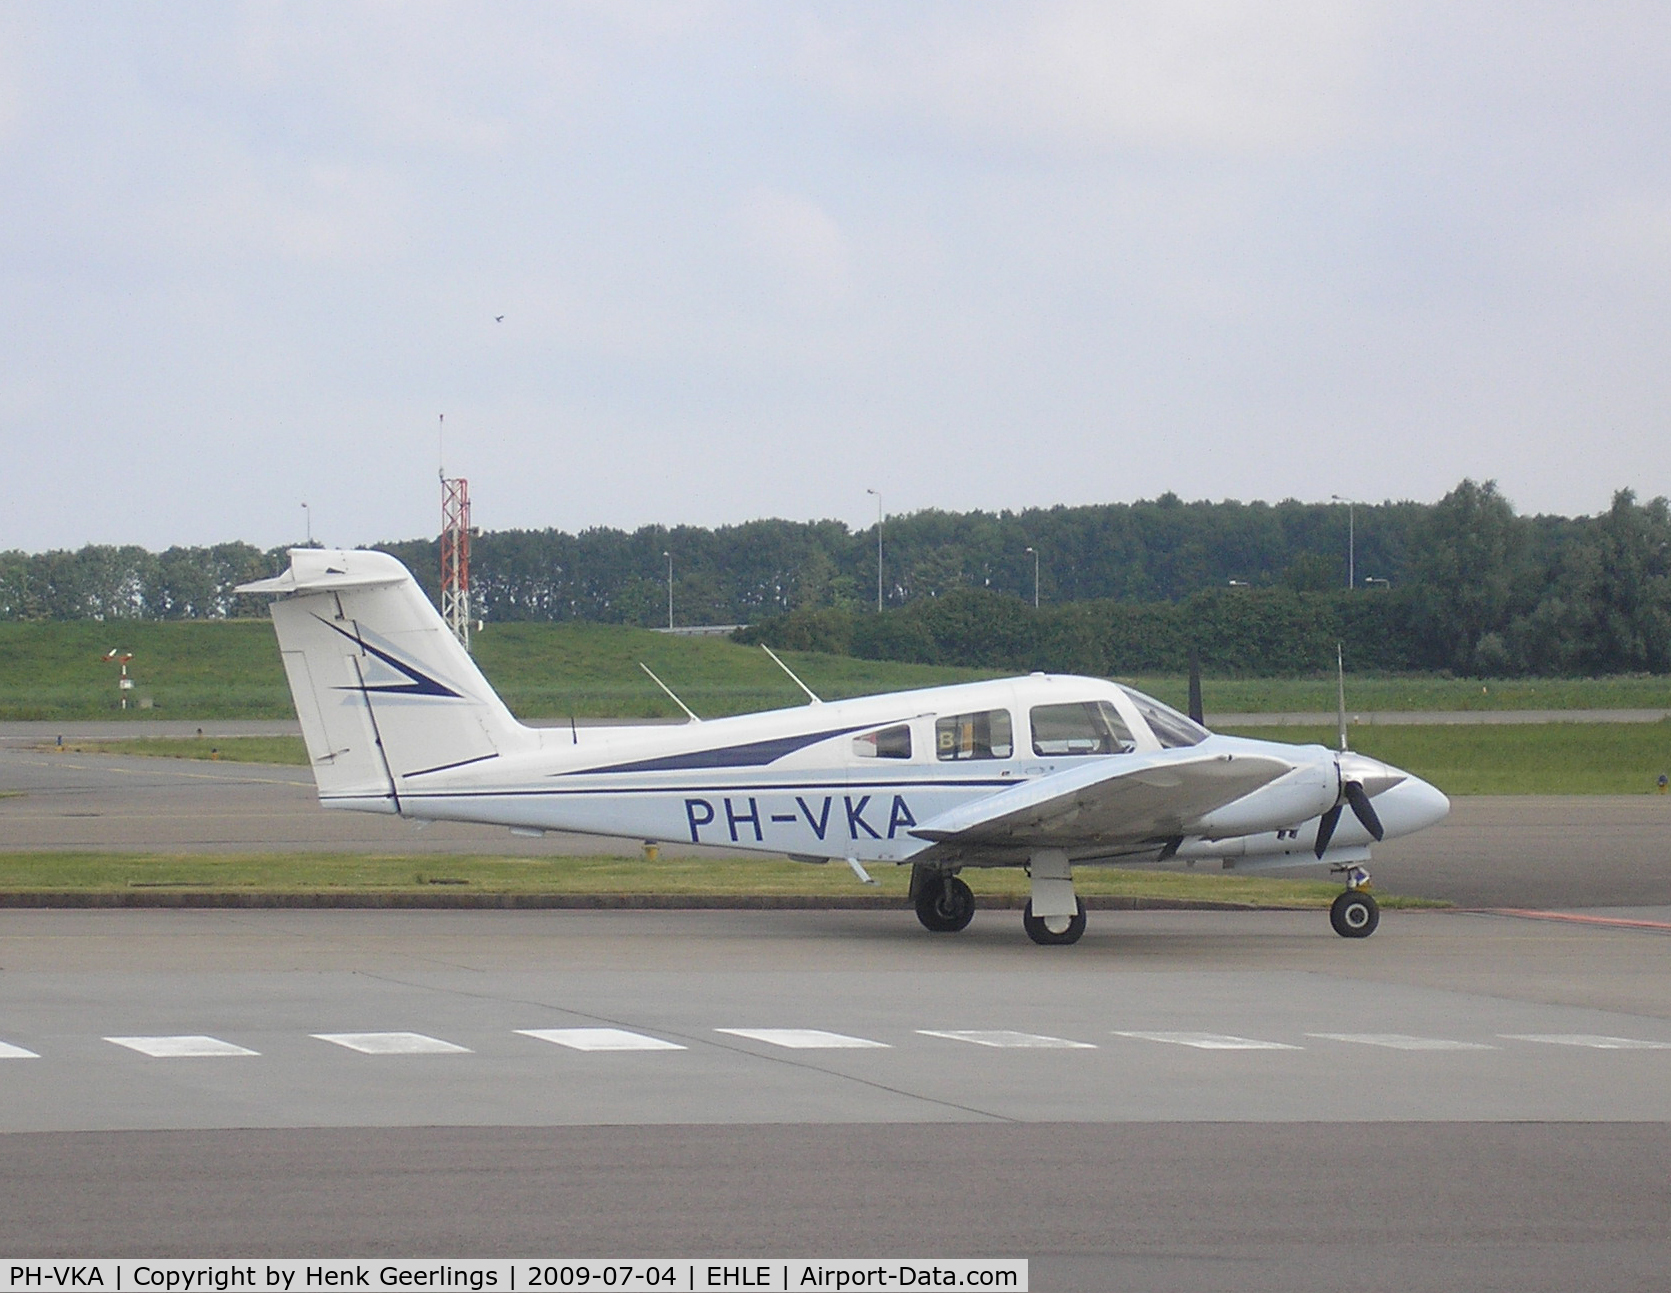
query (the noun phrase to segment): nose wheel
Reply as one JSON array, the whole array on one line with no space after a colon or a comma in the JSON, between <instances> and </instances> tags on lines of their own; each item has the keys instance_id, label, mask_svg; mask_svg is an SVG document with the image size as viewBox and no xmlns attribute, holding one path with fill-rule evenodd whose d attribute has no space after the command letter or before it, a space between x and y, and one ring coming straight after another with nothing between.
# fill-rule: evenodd
<instances>
[{"instance_id":1,"label":"nose wheel","mask_svg":"<svg viewBox=\"0 0 1671 1293\"><path fill-rule=\"evenodd\" d=\"M1333 902L1330 909L1330 920L1335 933L1346 938L1366 938L1374 932L1379 922L1379 906L1373 896L1363 890L1353 888L1341 893Z\"/></svg>"}]
</instances>

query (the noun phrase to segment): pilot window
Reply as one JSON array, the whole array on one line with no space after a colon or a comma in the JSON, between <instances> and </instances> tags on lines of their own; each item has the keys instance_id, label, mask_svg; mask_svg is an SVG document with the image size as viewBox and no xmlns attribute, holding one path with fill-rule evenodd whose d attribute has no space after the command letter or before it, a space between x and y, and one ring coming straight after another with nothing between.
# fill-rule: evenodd
<instances>
[{"instance_id":1,"label":"pilot window","mask_svg":"<svg viewBox=\"0 0 1671 1293\"><path fill-rule=\"evenodd\" d=\"M1033 707L1030 713L1033 752L1040 756L1067 756L1098 755L1130 752L1135 747L1131 734L1114 706L1109 701L1099 700Z\"/></svg>"},{"instance_id":2,"label":"pilot window","mask_svg":"<svg viewBox=\"0 0 1671 1293\"><path fill-rule=\"evenodd\" d=\"M951 761L1010 758L1013 752L1011 717L1007 710L994 710L937 718L936 723L936 757L942 761Z\"/></svg>"},{"instance_id":3,"label":"pilot window","mask_svg":"<svg viewBox=\"0 0 1671 1293\"><path fill-rule=\"evenodd\" d=\"M859 735L853 738L853 753L862 758L879 758L909 760L912 756L911 733L908 725L898 725Z\"/></svg>"}]
</instances>

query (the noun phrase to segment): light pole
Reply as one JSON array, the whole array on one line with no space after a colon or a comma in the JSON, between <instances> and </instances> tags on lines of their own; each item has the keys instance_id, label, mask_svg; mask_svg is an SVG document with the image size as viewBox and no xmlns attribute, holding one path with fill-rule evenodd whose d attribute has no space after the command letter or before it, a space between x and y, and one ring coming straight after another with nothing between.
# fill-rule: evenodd
<instances>
[{"instance_id":1,"label":"light pole","mask_svg":"<svg viewBox=\"0 0 1671 1293\"><path fill-rule=\"evenodd\" d=\"M1349 553L1347 589L1355 589L1355 500L1336 495L1331 495L1331 501L1347 503L1349 515Z\"/></svg>"},{"instance_id":2,"label":"light pole","mask_svg":"<svg viewBox=\"0 0 1671 1293\"><path fill-rule=\"evenodd\" d=\"M304 502L300 505L304 512L306 533L306 546L312 547L311 524L311 511L308 503Z\"/></svg>"},{"instance_id":3,"label":"light pole","mask_svg":"<svg viewBox=\"0 0 1671 1293\"><path fill-rule=\"evenodd\" d=\"M1025 552L1034 556L1034 605L1036 611L1039 607L1039 552L1033 547L1025 547Z\"/></svg>"},{"instance_id":4,"label":"light pole","mask_svg":"<svg viewBox=\"0 0 1671 1293\"><path fill-rule=\"evenodd\" d=\"M867 488L866 493L876 496L878 509L877 532L877 609L880 614L883 608L883 572L882 531L884 514L882 496L878 490L871 488Z\"/></svg>"},{"instance_id":5,"label":"light pole","mask_svg":"<svg viewBox=\"0 0 1671 1293\"><path fill-rule=\"evenodd\" d=\"M664 551L662 555L667 561L668 626L670 632L674 627L673 580L673 565L670 551Z\"/></svg>"}]
</instances>

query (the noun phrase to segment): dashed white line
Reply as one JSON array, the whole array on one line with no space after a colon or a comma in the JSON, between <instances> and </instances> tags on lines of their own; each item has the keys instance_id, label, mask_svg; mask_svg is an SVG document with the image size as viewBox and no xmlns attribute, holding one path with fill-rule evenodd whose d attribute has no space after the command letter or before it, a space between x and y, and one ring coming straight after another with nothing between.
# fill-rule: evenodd
<instances>
[{"instance_id":1,"label":"dashed white line","mask_svg":"<svg viewBox=\"0 0 1671 1293\"><path fill-rule=\"evenodd\" d=\"M781 1047L795 1049L832 1049L889 1048L889 1044L817 1029L750 1029L720 1028L715 1031L754 1040Z\"/></svg>"},{"instance_id":2,"label":"dashed white line","mask_svg":"<svg viewBox=\"0 0 1671 1293\"><path fill-rule=\"evenodd\" d=\"M918 1029L918 1034L996 1048L1087 1049L1095 1049L1094 1044L1074 1040L1010 1030L936 1030Z\"/></svg>"},{"instance_id":3,"label":"dashed white line","mask_svg":"<svg viewBox=\"0 0 1671 1293\"><path fill-rule=\"evenodd\" d=\"M38 1054L21 1047L6 1043L0 1041L0 1059L40 1058Z\"/></svg>"},{"instance_id":4,"label":"dashed white line","mask_svg":"<svg viewBox=\"0 0 1671 1293\"><path fill-rule=\"evenodd\" d=\"M378 1032L367 1033L311 1034L314 1038L366 1054L379 1055L408 1054L462 1054L472 1053L469 1048L417 1033L409 1032Z\"/></svg>"},{"instance_id":5,"label":"dashed white line","mask_svg":"<svg viewBox=\"0 0 1671 1293\"><path fill-rule=\"evenodd\" d=\"M1503 1039L1605 1050L1648 1050L1671 1049L1671 1042L1656 1041L1603 1035L1571 1034L1502 1034Z\"/></svg>"},{"instance_id":6,"label":"dashed white line","mask_svg":"<svg viewBox=\"0 0 1671 1293\"><path fill-rule=\"evenodd\" d=\"M1299 1050L1304 1048L1288 1044L1214 1033L1183 1031L1152 1031L1114 1030L1115 1036L1179 1045L1206 1050Z\"/></svg>"},{"instance_id":7,"label":"dashed white line","mask_svg":"<svg viewBox=\"0 0 1671 1293\"><path fill-rule=\"evenodd\" d=\"M653 1051L686 1050L685 1046L661 1039L621 1029L603 1027L542 1029L515 1029L518 1034L581 1051Z\"/></svg>"},{"instance_id":8,"label":"dashed white line","mask_svg":"<svg viewBox=\"0 0 1671 1293\"><path fill-rule=\"evenodd\" d=\"M1477 1051L1498 1049L1487 1044L1389 1033L1306 1033L1308 1037L1408 1051Z\"/></svg>"},{"instance_id":9,"label":"dashed white line","mask_svg":"<svg viewBox=\"0 0 1671 1293\"><path fill-rule=\"evenodd\" d=\"M155 1058L219 1057L226 1056L257 1056L259 1052L209 1036L199 1035L176 1035L172 1036L107 1036L104 1040Z\"/></svg>"}]
</instances>

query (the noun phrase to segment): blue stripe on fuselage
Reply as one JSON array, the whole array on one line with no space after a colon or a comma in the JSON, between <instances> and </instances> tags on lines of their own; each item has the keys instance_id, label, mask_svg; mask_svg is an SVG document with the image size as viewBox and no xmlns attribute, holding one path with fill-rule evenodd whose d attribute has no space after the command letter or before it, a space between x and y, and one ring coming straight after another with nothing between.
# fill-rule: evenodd
<instances>
[{"instance_id":1,"label":"blue stripe on fuselage","mask_svg":"<svg viewBox=\"0 0 1671 1293\"><path fill-rule=\"evenodd\" d=\"M866 723L837 729L774 738L737 745L650 758L605 766L579 769L552 775L577 776L631 772L673 771L764 766L810 745L835 737L883 725L875 723Z\"/></svg>"}]
</instances>

